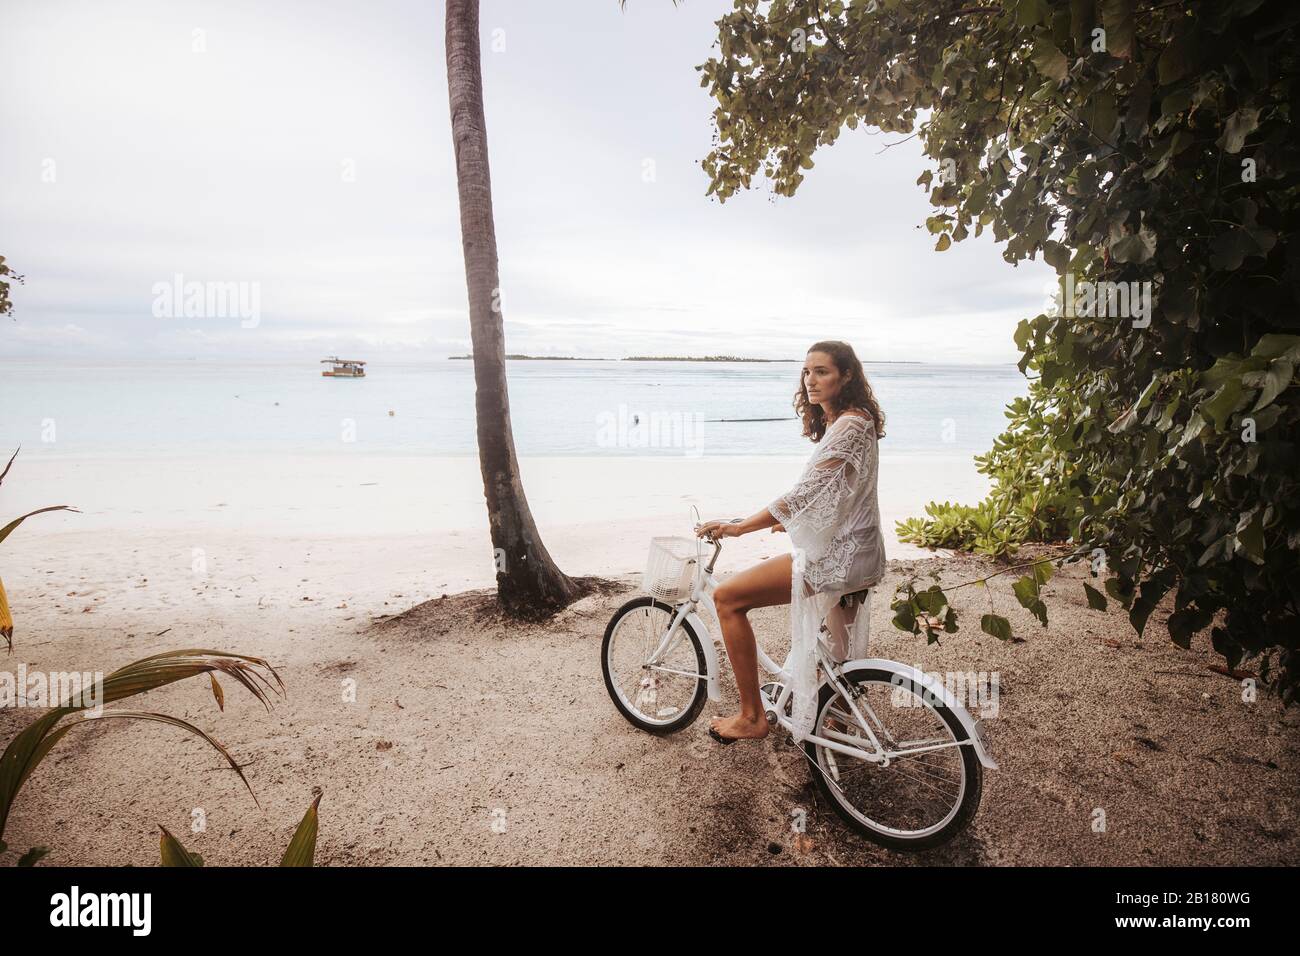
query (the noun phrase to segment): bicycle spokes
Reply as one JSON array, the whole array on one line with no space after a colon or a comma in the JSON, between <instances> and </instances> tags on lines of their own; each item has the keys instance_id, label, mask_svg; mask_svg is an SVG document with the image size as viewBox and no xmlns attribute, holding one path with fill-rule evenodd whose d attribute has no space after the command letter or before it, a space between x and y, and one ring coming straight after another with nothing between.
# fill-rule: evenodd
<instances>
[{"instance_id":1,"label":"bicycle spokes","mask_svg":"<svg viewBox=\"0 0 1300 956\"><path fill-rule=\"evenodd\" d=\"M965 775L961 746L937 709L909 690L900 695L897 686L881 679L858 682L853 702L881 743L879 751L868 742L869 735L849 708L841 691L832 696L820 711L816 734L875 754L879 763L817 745L818 766L833 784L844 807L871 828L883 833L912 837L936 830L956 813L964 793Z\"/></svg>"},{"instance_id":2,"label":"bicycle spokes","mask_svg":"<svg viewBox=\"0 0 1300 956\"><path fill-rule=\"evenodd\" d=\"M680 627L672 639L664 640L674 615L660 606L637 608L628 613L619 621L611 638L607 662L616 691L630 709L642 719L652 723L670 721L683 713L694 697L700 677L698 662L692 643Z\"/></svg>"}]
</instances>

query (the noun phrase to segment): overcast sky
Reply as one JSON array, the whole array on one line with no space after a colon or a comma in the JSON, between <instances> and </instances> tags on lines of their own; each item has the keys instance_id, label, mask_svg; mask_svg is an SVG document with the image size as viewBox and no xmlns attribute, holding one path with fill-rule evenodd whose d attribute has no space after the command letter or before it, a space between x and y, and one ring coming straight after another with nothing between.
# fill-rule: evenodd
<instances>
[{"instance_id":1,"label":"overcast sky","mask_svg":"<svg viewBox=\"0 0 1300 956\"><path fill-rule=\"evenodd\" d=\"M316 358L331 353L430 359L469 351L469 335L446 86L442 4L431 0L211 0L6 0L0 42L0 252L28 281L14 290L16 317L0 321L0 354L7 356ZM706 59L729 0L632 0L624 13L616 0L488 0L483 4L484 82L508 350L538 354L601 356L725 353L792 359L819 337L847 338L865 359L1014 363L1014 324L1041 309L1049 271L1039 263L1007 265L989 236L936 253L922 225L931 208L914 180L927 165L915 140L881 152L898 134L847 133L825 151L793 200L756 191L721 204L708 198L699 161L709 150L711 102L694 67ZM159 296L180 275L184 282L243 283L245 310L193 317L168 313Z\"/></svg>"}]
</instances>

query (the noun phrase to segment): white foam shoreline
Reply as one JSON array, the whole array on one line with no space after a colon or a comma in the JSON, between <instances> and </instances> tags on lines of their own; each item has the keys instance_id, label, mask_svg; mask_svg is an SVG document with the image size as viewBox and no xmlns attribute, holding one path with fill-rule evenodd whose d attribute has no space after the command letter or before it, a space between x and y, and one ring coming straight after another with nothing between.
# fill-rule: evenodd
<instances>
[{"instance_id":1,"label":"white foam shoreline","mask_svg":"<svg viewBox=\"0 0 1300 956\"><path fill-rule=\"evenodd\" d=\"M181 602L196 589L196 562L202 565L204 584L235 594L243 587L267 600L288 595L308 579L315 594L373 601L396 592L421 597L493 584L494 570L479 465L475 458L352 454L161 458L89 458L50 454L17 461L1 493L6 518L50 504L72 504L83 513L37 515L10 537L0 555L0 572L11 589L38 582L49 568L85 567L102 593L118 591L148 577L151 600ZM651 535L689 534L692 504L706 517L745 516L759 510L795 483L804 461L793 457L612 457L521 458L523 486L544 541L561 568L573 575L613 575L639 571ZM879 488L882 521L890 558L929 556L929 552L895 541L894 521L919 514L929 499L976 502L988 487L967 456L881 456ZM786 536L763 532L728 541L722 568L728 572L790 549Z\"/></svg>"}]
</instances>

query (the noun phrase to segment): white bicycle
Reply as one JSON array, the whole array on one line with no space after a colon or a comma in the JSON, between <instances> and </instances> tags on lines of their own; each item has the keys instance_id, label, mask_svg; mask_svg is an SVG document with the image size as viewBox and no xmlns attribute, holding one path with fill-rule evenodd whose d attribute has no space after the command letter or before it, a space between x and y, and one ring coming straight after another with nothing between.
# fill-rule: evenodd
<instances>
[{"instance_id":1,"label":"white bicycle","mask_svg":"<svg viewBox=\"0 0 1300 956\"><path fill-rule=\"evenodd\" d=\"M874 842L893 849L922 850L949 841L971 823L982 794L982 767L997 769L982 722L972 717L941 682L910 666L876 657L836 662L825 639L829 632L824 621L816 652L821 676L814 732L805 739L802 752L815 770L814 781L842 818L858 832ZM644 587L649 592L628 602L616 611L605 630L601 654L605 683L616 708L636 727L659 736L674 733L694 723L707 699L719 701L718 658L710 630L697 612L701 604L718 620L712 597L718 583L712 573L723 543L713 538L714 552L706 566L690 538L660 538L653 541ZM790 733L792 693L785 665L777 666L759 647L759 669L773 678L760 687L767 722ZM845 599L870 597L864 590Z\"/></svg>"}]
</instances>

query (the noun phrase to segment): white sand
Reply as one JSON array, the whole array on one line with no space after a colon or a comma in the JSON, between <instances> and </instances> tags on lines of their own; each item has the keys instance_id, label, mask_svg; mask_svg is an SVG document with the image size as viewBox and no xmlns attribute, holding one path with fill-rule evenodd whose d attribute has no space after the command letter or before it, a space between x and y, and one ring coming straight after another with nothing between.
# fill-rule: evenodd
<instances>
[{"instance_id":1,"label":"white sand","mask_svg":"<svg viewBox=\"0 0 1300 956\"><path fill-rule=\"evenodd\" d=\"M3 489L4 514L16 514L49 504L72 504L84 513L39 515L13 535L0 553L0 572L17 601L52 568L61 575L78 566L98 569L83 582L98 598L136 607L179 606L198 593L209 600L276 602L327 593L377 609L400 593L403 607L437 595L494 584L494 570L478 461L468 457L423 458L357 455L108 460L21 454ZM529 458L521 461L525 489L547 547L569 574L606 576L639 571L651 535L690 534L692 504L704 518L743 516L757 511L793 485L804 463L796 458L673 457ZM884 458L881 465L881 510L891 559L925 554L893 539L894 521L919 513L929 499L977 500L988 486L968 458ZM788 537L764 532L730 542L723 570L733 570L789 549Z\"/></svg>"},{"instance_id":2,"label":"white sand","mask_svg":"<svg viewBox=\"0 0 1300 956\"><path fill-rule=\"evenodd\" d=\"M635 731L614 711L603 686L597 652L605 622L634 591L589 596L544 625L524 626L480 614L475 593L437 600L390 620L430 597L490 582L492 567L475 460L355 459L18 462L0 493L5 515L52 503L77 503L85 515L39 515L0 546L0 565L18 623L9 668L104 671L167 648L209 647L264 656L280 670L289 693L269 715L229 680L220 712L205 681L186 681L129 703L190 720L223 740L246 766L259 806L209 749L169 727L112 722L70 733L25 785L8 825L9 861L33 844L52 848L43 865L154 863L161 823L214 864L274 864L317 787L324 790L318 862L329 865L440 863L1171 864L1286 864L1297 851L1297 723L1270 698L1246 704L1238 681L1215 674L1205 634L1188 651L1171 644L1162 624L1168 599L1137 642L1122 610L1088 611L1075 568L1047 585L1052 627L1043 629L1002 589L956 591L963 631L935 646L890 628L888 600L873 605L873 652L932 670L999 672L1001 701L992 739L1002 770L986 775L984 800L970 832L920 858L883 851L851 835L813 790L803 756L774 742L722 749L705 738L706 719L664 740ZM686 532L688 503L698 500L705 515L748 514L785 489L801 468L799 460L546 460L525 461L523 476L546 541L570 573L611 575L638 570L650 534ZM881 504L890 523L932 497L974 499L970 466L929 467L884 461ZM789 547L783 534L728 540L722 572ZM788 639L788 609L768 607L753 614L760 641L779 659ZM976 621L993 599L1025 642L1006 645L980 634ZM961 557L918 564L952 583L990 572L989 562ZM0 739L7 740L32 718L32 710L0 709ZM735 707L732 675L723 670L724 702L708 715ZM895 562L880 590L887 596L909 568ZM791 834L794 812L807 813L807 835ZM1104 834L1094 828L1098 807L1108 815ZM207 829L191 831L200 810Z\"/></svg>"}]
</instances>

